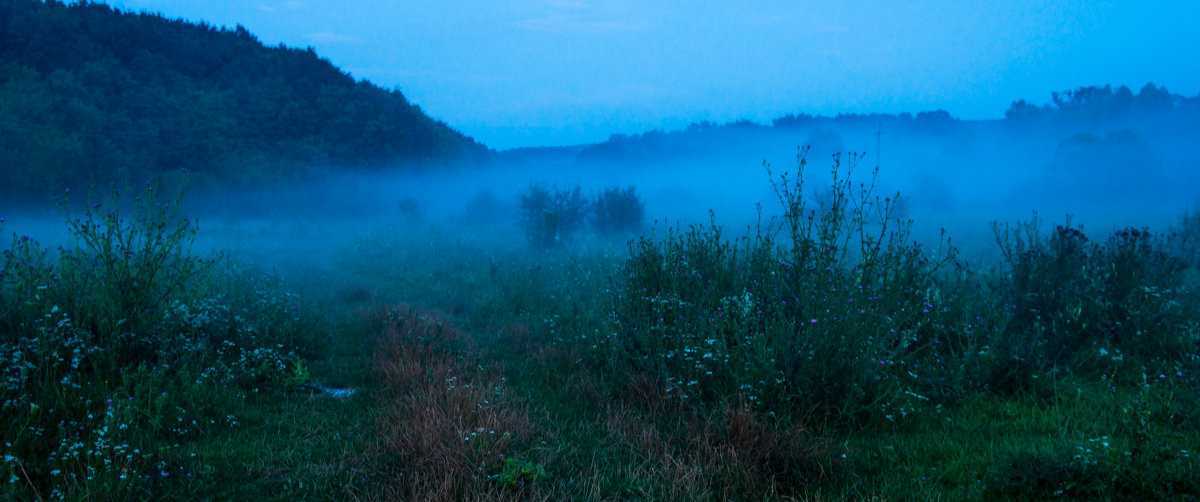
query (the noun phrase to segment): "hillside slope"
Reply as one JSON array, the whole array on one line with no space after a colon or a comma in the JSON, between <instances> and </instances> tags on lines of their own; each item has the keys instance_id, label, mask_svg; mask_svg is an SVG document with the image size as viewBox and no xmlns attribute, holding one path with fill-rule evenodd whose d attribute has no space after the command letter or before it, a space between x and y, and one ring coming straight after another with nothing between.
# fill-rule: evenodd
<instances>
[{"instance_id":1,"label":"hillside slope","mask_svg":"<svg viewBox=\"0 0 1200 502\"><path fill-rule=\"evenodd\" d=\"M228 29L167 19L159 15L125 13L103 4L28 0L1 0L0 5L0 194L40 198L69 184L93 179L102 182L131 178L138 179L183 168L210 182L246 184L288 179L328 168L432 167L491 156L488 149L422 112L399 92L354 79L309 49L265 46L244 28Z\"/></svg>"}]
</instances>

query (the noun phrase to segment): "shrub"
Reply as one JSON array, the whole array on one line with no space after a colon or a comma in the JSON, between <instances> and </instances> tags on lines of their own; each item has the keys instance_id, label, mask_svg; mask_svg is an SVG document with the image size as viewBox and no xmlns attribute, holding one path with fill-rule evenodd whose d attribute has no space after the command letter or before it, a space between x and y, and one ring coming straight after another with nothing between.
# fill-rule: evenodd
<instances>
[{"instance_id":1,"label":"shrub","mask_svg":"<svg viewBox=\"0 0 1200 502\"><path fill-rule=\"evenodd\" d=\"M526 461L514 458L507 458L505 462L504 468L497 478L500 483L511 486L524 485L526 481L533 482L541 481L549 477L543 466Z\"/></svg>"},{"instance_id":2,"label":"shrub","mask_svg":"<svg viewBox=\"0 0 1200 502\"><path fill-rule=\"evenodd\" d=\"M506 209L491 191L487 190L482 190L473 197L466 205L464 217L464 221L467 225L480 226L493 225L505 219ZM511 212L511 207L506 210Z\"/></svg>"},{"instance_id":3,"label":"shrub","mask_svg":"<svg viewBox=\"0 0 1200 502\"><path fill-rule=\"evenodd\" d=\"M844 174L840 162L834 162L831 198L812 208L803 197L804 152L800 153L800 177L773 180L785 213L777 228L784 228L783 243L776 243L776 230L759 225L753 234L730 242L717 225L679 230L668 228L664 237L644 236L632 243L623 286L616 298L607 350L634 369L661 375L679 398L706 401L738 398L770 408L808 413L832 419L900 418L926 397L916 393L937 343L947 330L934 303L938 269L955 256L948 244L933 254L908 239L907 224L894 229L890 200L872 195L873 184L854 186L849 175L857 163L853 156ZM867 223L869 216L877 215L878 226Z\"/></svg>"},{"instance_id":4,"label":"shrub","mask_svg":"<svg viewBox=\"0 0 1200 502\"><path fill-rule=\"evenodd\" d=\"M424 215L424 210L418 200L413 195L406 195L399 199L397 206L399 214L405 221L411 223L420 221Z\"/></svg>"},{"instance_id":5,"label":"shrub","mask_svg":"<svg viewBox=\"0 0 1200 502\"><path fill-rule=\"evenodd\" d=\"M1183 281L1184 262L1169 252L1168 241L1144 229L1128 228L1116 232L1102 243L1090 242L1081 230L1068 224L1056 227L1048 238L1040 233L1040 220L1035 216L1032 221L1013 226L993 224L993 230L1008 267L1008 290L1004 293L1012 310L1005 356L1026 375L1062 368L1085 372L1111 371L1113 361L1121 361L1124 353L1144 364L1171 364L1195 350L1196 339L1187 288Z\"/></svg>"},{"instance_id":6,"label":"shrub","mask_svg":"<svg viewBox=\"0 0 1200 502\"><path fill-rule=\"evenodd\" d=\"M298 385L309 377L298 354L303 316L296 302L265 300L258 288L203 288L217 284L208 274L214 261L191 256L189 248L196 224L176 213L182 194L169 203L158 200L158 185L150 184L133 200L124 199L115 191L77 217L68 212L68 226L77 243L52 255L27 236L16 237L0 257L0 369L5 376L0 385L0 430L6 439L3 447L10 484L0 486L1 499L67 498L78 499L178 498L171 482L184 479L206 460L185 454L183 443L194 440L209 430L237 424L229 405L247 392ZM128 209L134 214L128 220L121 215Z\"/></svg>"},{"instance_id":7,"label":"shrub","mask_svg":"<svg viewBox=\"0 0 1200 502\"><path fill-rule=\"evenodd\" d=\"M527 191L519 195L519 210L520 222L526 232L528 240L533 247L540 249L550 249L559 247L569 240L574 233L581 229L586 220L588 212L588 201L583 197L581 187L577 186L568 190L551 189L533 184Z\"/></svg>"},{"instance_id":8,"label":"shrub","mask_svg":"<svg viewBox=\"0 0 1200 502\"><path fill-rule=\"evenodd\" d=\"M1190 211L1185 212L1177 223L1170 228L1170 232L1173 236L1173 250L1177 256L1181 257L1188 265L1194 268L1200 268L1200 208L1195 208Z\"/></svg>"},{"instance_id":9,"label":"shrub","mask_svg":"<svg viewBox=\"0 0 1200 502\"><path fill-rule=\"evenodd\" d=\"M618 236L634 234L642 230L645 211L644 204L637 192L635 187L631 186L624 189L615 187L608 188L595 196L592 208L592 226L600 234L606 236Z\"/></svg>"},{"instance_id":10,"label":"shrub","mask_svg":"<svg viewBox=\"0 0 1200 502\"><path fill-rule=\"evenodd\" d=\"M197 229L196 222L178 214L184 191L180 190L173 199L161 199L158 183L147 183L140 194L126 202L115 188L99 202L86 206L81 216L74 215L65 199L59 202L68 222L68 228L76 243L74 248L61 251L63 289L75 298L55 298L90 329L117 359L118 363L147 357L161 349L161 345L146 335L168 302L175 298L190 284L204 278L216 257L206 259L190 254ZM129 219L124 214L128 209L132 214ZM128 193L132 188L127 184L124 190Z\"/></svg>"},{"instance_id":11,"label":"shrub","mask_svg":"<svg viewBox=\"0 0 1200 502\"><path fill-rule=\"evenodd\" d=\"M1036 215L1030 222L1019 223L1015 226L992 224L993 232L1009 269L1008 283L1010 288L1005 295L1011 305L1013 320L1009 327L1012 331L1009 343L996 349L1008 352L1002 356L1022 368L1019 373L1025 375L1048 370L1063 361L1088 343L1089 320L1083 317L1084 312L1094 312L1093 298L1083 294L1086 285L1091 244L1081 230L1070 225L1057 226L1048 239L1040 233L1041 222ZM1021 378L1015 374L1010 378Z\"/></svg>"}]
</instances>

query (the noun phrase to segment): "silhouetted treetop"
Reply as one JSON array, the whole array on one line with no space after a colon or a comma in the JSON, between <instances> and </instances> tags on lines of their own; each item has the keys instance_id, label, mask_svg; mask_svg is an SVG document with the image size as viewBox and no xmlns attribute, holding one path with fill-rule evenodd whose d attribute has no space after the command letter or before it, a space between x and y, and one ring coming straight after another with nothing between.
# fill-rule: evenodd
<instances>
[{"instance_id":1,"label":"silhouetted treetop","mask_svg":"<svg viewBox=\"0 0 1200 502\"><path fill-rule=\"evenodd\" d=\"M1200 96L1189 98L1171 93L1164 87L1158 87L1152 83L1148 83L1135 95L1126 85L1113 89L1111 85L1082 87L1064 92L1052 92L1051 103L1039 107L1021 99L1013 103L1005 114L1006 119L1018 121L1041 120L1051 120L1063 122L1088 122L1146 118L1153 117L1157 119L1178 119L1188 115L1194 115L1200 104Z\"/></svg>"}]
</instances>

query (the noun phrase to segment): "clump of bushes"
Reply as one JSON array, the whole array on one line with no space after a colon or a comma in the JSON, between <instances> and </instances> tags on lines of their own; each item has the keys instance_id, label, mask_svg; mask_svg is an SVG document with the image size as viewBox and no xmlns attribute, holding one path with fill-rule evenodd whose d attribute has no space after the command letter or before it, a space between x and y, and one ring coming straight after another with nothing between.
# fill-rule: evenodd
<instances>
[{"instance_id":1,"label":"clump of bushes","mask_svg":"<svg viewBox=\"0 0 1200 502\"><path fill-rule=\"evenodd\" d=\"M1098 244L1069 222L1045 236L1038 221L993 227L1007 267L1001 274L980 274L956 260L957 252L944 235L934 248L912 241L897 198L874 195L874 178L863 184L853 180L858 158L835 157L829 188L810 199L804 190L805 152L801 151L797 177L782 175L772 180L784 215L733 240L717 225L666 228L663 235L647 234L632 242L621 285L613 294L608 336L594 346L606 364L661 377L672 395L702 403L742 399L768 410L783 410L839 422L876 418L895 420L929 404L944 404L981 392L1008 394L1047 390L1060 373L1091 378L1133 378L1145 371L1176 372L1199 349L1192 288L1185 280L1187 264L1171 247L1179 243L1138 228L1124 228Z\"/></svg>"},{"instance_id":2,"label":"clump of bushes","mask_svg":"<svg viewBox=\"0 0 1200 502\"><path fill-rule=\"evenodd\" d=\"M519 196L519 217L531 246L540 249L548 249L560 247L588 225L597 233L606 237L628 236L641 230L644 218L644 204L634 187L605 189L590 200L584 196L580 185L567 189L548 188L540 185L533 185Z\"/></svg>"},{"instance_id":3,"label":"clump of bushes","mask_svg":"<svg viewBox=\"0 0 1200 502\"><path fill-rule=\"evenodd\" d=\"M645 212L644 203L634 187L630 186L623 189L618 187L609 187L595 196L592 203L592 226L599 234L610 237L615 236L627 236L641 231L644 222Z\"/></svg>"},{"instance_id":4,"label":"clump of bushes","mask_svg":"<svg viewBox=\"0 0 1200 502\"><path fill-rule=\"evenodd\" d=\"M420 221L424 216L424 210L417 198L411 195L405 195L397 202L397 208L400 215L405 221L411 223Z\"/></svg>"},{"instance_id":5,"label":"clump of bushes","mask_svg":"<svg viewBox=\"0 0 1200 502\"><path fill-rule=\"evenodd\" d=\"M503 216L507 211L511 213L511 208L505 208L492 191L488 190L482 190L470 199L467 203L463 217L463 222L468 225L473 226L485 226L495 224L503 220Z\"/></svg>"},{"instance_id":6,"label":"clump of bushes","mask_svg":"<svg viewBox=\"0 0 1200 502\"><path fill-rule=\"evenodd\" d=\"M588 205L579 186L565 190L547 188L539 185L533 185L519 197L519 213L520 223L525 229L528 240L533 247L541 249L549 249L559 247L586 224Z\"/></svg>"},{"instance_id":7,"label":"clump of bushes","mask_svg":"<svg viewBox=\"0 0 1200 502\"><path fill-rule=\"evenodd\" d=\"M1009 272L1003 297L1011 309L1008 343L994 345L997 355L1030 373L1062 369L1094 376L1111 372L1120 367L1139 368L1143 365L1168 368L1181 361L1181 355L1195 353L1197 340L1188 286L1184 283L1186 262L1170 251L1170 241L1145 229L1129 228L1117 231L1102 242L1091 242L1079 227L1068 224L1056 226L1048 237L1042 234L1036 214L1032 221L1011 226L992 225ZM1013 382L998 381L997 385L1013 387Z\"/></svg>"},{"instance_id":8,"label":"clump of bushes","mask_svg":"<svg viewBox=\"0 0 1200 502\"><path fill-rule=\"evenodd\" d=\"M1182 215L1179 222L1170 229L1174 253L1194 268L1200 268L1200 208L1194 208Z\"/></svg>"},{"instance_id":9,"label":"clump of bushes","mask_svg":"<svg viewBox=\"0 0 1200 502\"><path fill-rule=\"evenodd\" d=\"M946 331L937 290L939 268L952 261L955 252L946 240L934 251L908 240L909 223L894 219L892 199L875 196L872 184L855 184L851 178L858 159L852 156L846 166L835 160L830 196L812 205L804 195L803 176L807 163L802 150L796 179L785 174L773 180L784 213L781 219L755 228L752 235L730 240L719 225L668 228L662 237L649 235L632 242L623 288L614 296L609 336L599 346L606 360L663 377L673 395L701 402L737 398L765 408L837 420L900 419L928 397L920 393L935 369L938 343Z\"/></svg>"}]
</instances>

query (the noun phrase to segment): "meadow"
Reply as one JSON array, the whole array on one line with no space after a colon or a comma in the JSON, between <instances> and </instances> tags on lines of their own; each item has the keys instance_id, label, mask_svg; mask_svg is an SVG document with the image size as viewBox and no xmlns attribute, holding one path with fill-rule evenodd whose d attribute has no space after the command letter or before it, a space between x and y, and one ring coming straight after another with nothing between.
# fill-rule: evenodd
<instances>
[{"instance_id":1,"label":"meadow","mask_svg":"<svg viewBox=\"0 0 1200 502\"><path fill-rule=\"evenodd\" d=\"M61 209L72 244L49 250L33 236L15 235L0 259L0 410L7 481L0 490L6 500L92 499L623 500L1192 500L1200 498L1200 333L1197 271L1200 216L1182 213L1169 233L1137 228L1089 234L1068 222L994 222L994 260L970 259L958 251L951 235L916 240L902 202L874 192L872 173L853 172L854 158L832 165L830 187L809 187L803 157L796 174L770 173L779 209L746 228L660 222L635 232L617 224L636 198L634 190L607 192L603 208L576 192L531 189L522 196L538 211L515 227L463 220L452 226L423 219L411 203L402 203L395 219L354 234L316 261L292 255L287 266L265 267L244 253L200 250L193 242L207 231L182 212L184 191L153 184L63 200Z\"/></svg>"}]
</instances>

